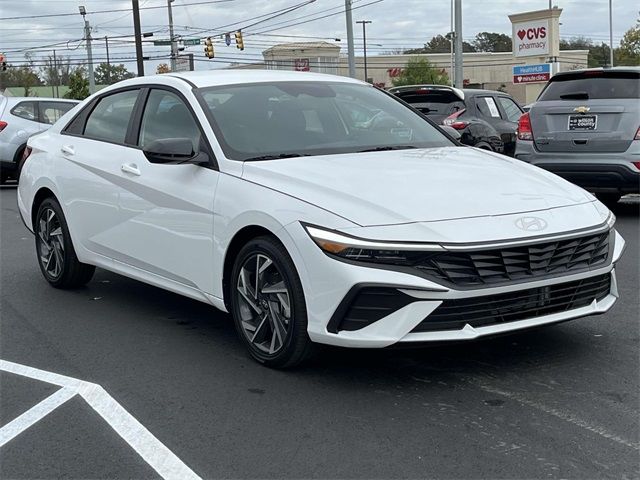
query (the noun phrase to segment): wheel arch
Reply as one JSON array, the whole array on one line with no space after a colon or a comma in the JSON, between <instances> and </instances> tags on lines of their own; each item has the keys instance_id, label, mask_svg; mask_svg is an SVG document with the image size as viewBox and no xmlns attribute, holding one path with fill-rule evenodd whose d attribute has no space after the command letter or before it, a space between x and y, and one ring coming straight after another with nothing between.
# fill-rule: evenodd
<instances>
[{"instance_id":1,"label":"wheel arch","mask_svg":"<svg viewBox=\"0 0 640 480\"><path fill-rule=\"evenodd\" d=\"M53 191L47 187L40 187L34 196L31 209L31 218L32 226L34 226L39 207L46 198L54 198L59 204L60 202Z\"/></svg>"},{"instance_id":2,"label":"wheel arch","mask_svg":"<svg viewBox=\"0 0 640 480\"><path fill-rule=\"evenodd\" d=\"M261 225L255 224L250 225L246 225L236 232L229 243L224 256L223 267L222 284L223 300L226 308L230 313L230 278L235 258L244 245L253 239L262 236L269 236L277 240L282 243L276 234L271 230Z\"/></svg>"}]
</instances>

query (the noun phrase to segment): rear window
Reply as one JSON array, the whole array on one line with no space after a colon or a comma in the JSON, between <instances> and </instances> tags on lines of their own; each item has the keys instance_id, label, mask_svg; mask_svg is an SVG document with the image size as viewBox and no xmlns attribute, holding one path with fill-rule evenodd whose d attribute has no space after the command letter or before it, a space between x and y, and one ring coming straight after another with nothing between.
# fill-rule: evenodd
<instances>
[{"instance_id":1,"label":"rear window","mask_svg":"<svg viewBox=\"0 0 640 480\"><path fill-rule=\"evenodd\" d=\"M538 100L544 101L555 100L576 100L599 99L640 99L640 73L628 72L618 72L592 71L554 77L543 91Z\"/></svg>"},{"instance_id":2,"label":"rear window","mask_svg":"<svg viewBox=\"0 0 640 480\"><path fill-rule=\"evenodd\" d=\"M399 92L394 94L398 97L425 113L433 113L450 114L466 107L464 102L452 92L440 91L418 90L419 91Z\"/></svg>"}]
</instances>

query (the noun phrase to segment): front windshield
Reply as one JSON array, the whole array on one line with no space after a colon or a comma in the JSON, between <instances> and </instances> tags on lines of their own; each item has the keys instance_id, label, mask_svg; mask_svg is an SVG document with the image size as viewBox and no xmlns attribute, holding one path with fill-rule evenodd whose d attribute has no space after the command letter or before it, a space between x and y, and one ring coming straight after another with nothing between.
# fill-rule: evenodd
<instances>
[{"instance_id":1,"label":"front windshield","mask_svg":"<svg viewBox=\"0 0 640 480\"><path fill-rule=\"evenodd\" d=\"M210 110L213 127L227 158L244 161L303 155L321 155L393 149L451 146L453 142L420 116L388 95L371 86L355 84L304 82L279 82L211 87L200 89L206 107Z\"/></svg>"}]
</instances>

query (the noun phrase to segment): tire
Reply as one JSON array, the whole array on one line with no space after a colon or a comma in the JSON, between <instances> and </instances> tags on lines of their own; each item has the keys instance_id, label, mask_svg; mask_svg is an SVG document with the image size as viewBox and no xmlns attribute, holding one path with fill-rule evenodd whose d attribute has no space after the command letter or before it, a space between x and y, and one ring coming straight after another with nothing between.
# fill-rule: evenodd
<instances>
[{"instance_id":1,"label":"tire","mask_svg":"<svg viewBox=\"0 0 640 480\"><path fill-rule=\"evenodd\" d=\"M39 207L34 225L37 258L42 273L45 278L53 287L63 289L73 289L84 285L90 281L95 271L95 267L78 261L71 239L67 223L59 203L53 198L46 198Z\"/></svg>"},{"instance_id":2,"label":"tire","mask_svg":"<svg viewBox=\"0 0 640 480\"><path fill-rule=\"evenodd\" d=\"M272 368L286 368L298 365L310 356L312 345L307 333L307 314L304 294L301 283L294 264L283 245L270 236L262 236L249 241L238 253L232 271L230 286L231 311L237 332L242 342L256 361Z\"/></svg>"},{"instance_id":3,"label":"tire","mask_svg":"<svg viewBox=\"0 0 640 480\"><path fill-rule=\"evenodd\" d=\"M621 199L622 195L618 193L597 193L596 196L603 204L610 208L614 207L618 202Z\"/></svg>"}]
</instances>

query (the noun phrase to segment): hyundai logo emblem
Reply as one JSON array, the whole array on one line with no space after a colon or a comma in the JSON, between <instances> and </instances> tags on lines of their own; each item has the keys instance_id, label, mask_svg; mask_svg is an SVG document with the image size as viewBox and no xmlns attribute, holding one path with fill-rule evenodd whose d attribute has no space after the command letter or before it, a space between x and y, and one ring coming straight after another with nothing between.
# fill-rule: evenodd
<instances>
[{"instance_id":1,"label":"hyundai logo emblem","mask_svg":"<svg viewBox=\"0 0 640 480\"><path fill-rule=\"evenodd\" d=\"M522 217L516 220L515 224L519 229L531 232L536 232L541 231L547 228L547 222L539 217L526 216L528 217Z\"/></svg>"}]
</instances>

